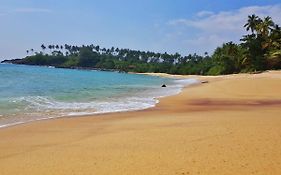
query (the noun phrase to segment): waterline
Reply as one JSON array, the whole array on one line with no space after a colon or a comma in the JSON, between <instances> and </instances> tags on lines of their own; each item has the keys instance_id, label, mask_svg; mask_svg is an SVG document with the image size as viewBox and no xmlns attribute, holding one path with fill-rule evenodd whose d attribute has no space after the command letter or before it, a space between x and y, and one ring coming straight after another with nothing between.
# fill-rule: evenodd
<instances>
[{"instance_id":1,"label":"waterline","mask_svg":"<svg viewBox=\"0 0 281 175\"><path fill-rule=\"evenodd\" d=\"M2 93L0 95L0 127L5 127L28 122L68 116L73 116L90 115L117 112L132 111L145 109L153 107L159 102L158 99L162 97L178 94L184 86L191 84L198 83L198 81L194 79L179 80L143 75L128 74L112 72L89 71L77 70L71 70L42 67L15 65L0 65L0 70L3 75L0 79L0 89ZM167 88L161 88L161 84L166 84Z\"/></svg>"}]
</instances>

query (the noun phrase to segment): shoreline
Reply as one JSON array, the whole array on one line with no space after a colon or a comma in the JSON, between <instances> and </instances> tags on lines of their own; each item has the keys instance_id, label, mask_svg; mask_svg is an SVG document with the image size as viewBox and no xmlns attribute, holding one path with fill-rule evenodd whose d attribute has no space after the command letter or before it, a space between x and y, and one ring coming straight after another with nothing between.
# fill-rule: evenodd
<instances>
[{"instance_id":1,"label":"shoreline","mask_svg":"<svg viewBox=\"0 0 281 175\"><path fill-rule=\"evenodd\" d=\"M29 123L29 124L5 128L0 130L0 168L3 175L14 174L118 174L208 174L280 174L281 156L281 119L280 115L281 99L280 89L281 85L281 71L271 71L262 74L246 75L242 74L218 77L203 77L199 80L209 81L209 83L184 88L180 94L163 98L155 107L139 111L125 112L106 114L96 117L89 116L60 118Z\"/></svg>"},{"instance_id":2,"label":"shoreline","mask_svg":"<svg viewBox=\"0 0 281 175\"><path fill-rule=\"evenodd\" d=\"M149 109L154 108L156 107L159 102L160 104L160 99L163 99L169 97L178 95L186 88L192 86L199 85L201 84L199 80L192 78L179 78L181 79L166 76L165 78L168 78L178 80L190 80L194 79L194 81L199 81L197 82L190 83L184 84L180 84L183 86L181 87L176 87L180 89L179 90L178 92L174 92L170 94L167 95L167 94L163 96L153 97L153 100L155 100L155 104L152 105L154 106L140 108L138 109L122 109L118 111L102 112L94 112L88 113L86 112L82 114L73 114L71 113L66 115L58 116L46 117L24 121L20 121L13 123L11 123L0 125L0 133L2 128L3 129L10 127L15 127L19 125L24 125L29 124L35 122L39 122L47 120L62 119L82 117L86 117L90 116L94 117L102 115L107 115L109 114L133 112L141 111ZM146 74L149 76L154 76L156 75L152 75ZM137 75L139 74L137 73L133 73ZM85 70L87 69L82 69Z\"/></svg>"}]
</instances>

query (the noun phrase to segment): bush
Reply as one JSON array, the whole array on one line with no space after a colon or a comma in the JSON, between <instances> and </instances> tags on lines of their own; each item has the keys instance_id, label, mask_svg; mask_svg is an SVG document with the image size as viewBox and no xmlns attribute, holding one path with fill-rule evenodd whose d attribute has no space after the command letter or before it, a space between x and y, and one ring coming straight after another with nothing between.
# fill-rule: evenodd
<instances>
[{"instance_id":1,"label":"bush","mask_svg":"<svg viewBox=\"0 0 281 175\"><path fill-rule=\"evenodd\" d=\"M225 71L223 66L217 65L213 67L208 71L208 73L206 74L211 75L218 75L223 74L224 70Z\"/></svg>"}]
</instances>

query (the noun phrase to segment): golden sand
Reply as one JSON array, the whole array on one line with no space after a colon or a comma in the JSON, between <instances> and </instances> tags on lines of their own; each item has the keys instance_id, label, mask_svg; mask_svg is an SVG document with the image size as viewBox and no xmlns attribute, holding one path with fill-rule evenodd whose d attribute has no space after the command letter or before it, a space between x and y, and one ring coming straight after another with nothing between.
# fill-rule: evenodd
<instances>
[{"instance_id":1,"label":"golden sand","mask_svg":"<svg viewBox=\"0 0 281 175\"><path fill-rule=\"evenodd\" d=\"M237 75L214 77L195 77L202 80L208 80L210 83L185 88L181 94L161 99L159 104L154 108L141 111L109 114L105 115L65 118L35 122L18 126L0 129L0 175L48 175L52 174L65 175L127 175L171 175L175 174L234 175L246 174L281 175L281 72L276 71L253 75Z\"/></svg>"}]
</instances>

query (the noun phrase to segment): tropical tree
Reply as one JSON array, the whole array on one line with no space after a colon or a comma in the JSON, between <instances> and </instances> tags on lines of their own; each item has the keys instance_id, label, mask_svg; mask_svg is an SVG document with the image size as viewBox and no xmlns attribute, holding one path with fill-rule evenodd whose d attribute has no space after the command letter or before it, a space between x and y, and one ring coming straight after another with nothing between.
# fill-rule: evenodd
<instances>
[{"instance_id":1,"label":"tropical tree","mask_svg":"<svg viewBox=\"0 0 281 175\"><path fill-rule=\"evenodd\" d=\"M43 43L41 46L41 47L43 51L47 48L46 47Z\"/></svg>"},{"instance_id":2,"label":"tropical tree","mask_svg":"<svg viewBox=\"0 0 281 175\"><path fill-rule=\"evenodd\" d=\"M161 72L177 74L199 74L204 75L209 74L213 75L226 74L254 71L260 71L270 69L281 69L281 31L279 26L274 23L270 17L260 18L254 14L249 16L247 22L244 26L247 31L250 31L249 34L243 36L240 44L228 42L217 48L210 57L207 52L202 56L195 54L190 54L186 56L182 56L178 53L173 54L152 52L117 48L118 47L105 48L101 48L92 44L79 46L65 44L64 47L59 45L41 45L42 50L49 48L51 54L43 54L43 52L29 54L35 50L31 49L26 51L28 56L21 60L17 60L14 62L20 64L43 65L49 65L63 67L80 67L108 69L117 69L121 71L152 72Z\"/></svg>"},{"instance_id":3,"label":"tropical tree","mask_svg":"<svg viewBox=\"0 0 281 175\"><path fill-rule=\"evenodd\" d=\"M264 20L259 19L259 21L256 25L256 27L255 27L259 35L260 34L261 34L263 38L264 37L268 37L269 33L273 28L272 27L274 26L274 22L272 21L271 17L268 16L263 19Z\"/></svg>"},{"instance_id":4,"label":"tropical tree","mask_svg":"<svg viewBox=\"0 0 281 175\"><path fill-rule=\"evenodd\" d=\"M254 32L257 28L257 26L260 22L261 21L259 17L254 14L248 16L248 20L246 24L245 23L244 28L245 26L247 31L251 30L252 34L254 33Z\"/></svg>"},{"instance_id":5,"label":"tropical tree","mask_svg":"<svg viewBox=\"0 0 281 175\"><path fill-rule=\"evenodd\" d=\"M271 34L269 38L270 43L268 51L268 53L266 53L266 55L268 63L268 69L281 69L281 30L279 26L278 25L274 25L273 29L271 30Z\"/></svg>"},{"instance_id":6,"label":"tropical tree","mask_svg":"<svg viewBox=\"0 0 281 175\"><path fill-rule=\"evenodd\" d=\"M246 35L241 39L242 43L241 45L245 48L244 59L244 63L247 63L252 70L259 70L272 69L278 67L281 61L280 60L280 29L278 25L275 25L270 16L268 16L262 19L254 15L248 17L248 21L245 25L247 31L249 28L253 31L251 35Z\"/></svg>"},{"instance_id":7,"label":"tropical tree","mask_svg":"<svg viewBox=\"0 0 281 175\"><path fill-rule=\"evenodd\" d=\"M215 51L212 57L213 61L215 64L215 66L210 69L209 74L216 75L222 74L237 73L241 71L242 65L242 59L243 51L242 47L232 42L230 42L223 44L222 47L218 47Z\"/></svg>"}]
</instances>

